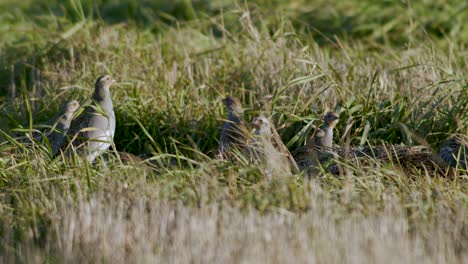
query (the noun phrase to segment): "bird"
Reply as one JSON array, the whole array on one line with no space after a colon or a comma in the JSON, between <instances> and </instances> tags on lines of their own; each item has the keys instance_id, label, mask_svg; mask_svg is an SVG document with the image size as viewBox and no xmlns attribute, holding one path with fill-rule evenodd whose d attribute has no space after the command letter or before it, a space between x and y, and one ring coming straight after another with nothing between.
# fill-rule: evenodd
<instances>
[{"instance_id":1,"label":"bird","mask_svg":"<svg viewBox=\"0 0 468 264\"><path fill-rule=\"evenodd\" d=\"M64 105L62 112L58 115L53 120L46 122L50 125L50 129L42 133L35 135L34 138L39 142L43 142L44 136L48 141L51 147L51 151L50 153L52 157L56 155L58 151L62 146L65 140L66 135L69 129L74 113L79 109L80 105L78 101L72 100Z\"/></svg>"},{"instance_id":2,"label":"bird","mask_svg":"<svg viewBox=\"0 0 468 264\"><path fill-rule=\"evenodd\" d=\"M222 100L228 112L227 118L224 123L222 127L219 146L218 149L218 158L225 160L235 160L236 154L234 153L241 153L245 150L246 144L248 140L248 136L249 132L242 117L244 111L240 102L236 97L228 96Z\"/></svg>"},{"instance_id":3,"label":"bird","mask_svg":"<svg viewBox=\"0 0 468 264\"><path fill-rule=\"evenodd\" d=\"M376 146L365 146L357 148L351 148L348 150L338 149L338 155L343 159L346 152L347 161L351 163L367 164L371 161L378 164L392 164L403 171L407 175L413 175L415 171L422 171L428 173L428 175L450 175L454 171L448 170L450 167L466 169L466 156L468 141L467 136L457 135L446 140L441 148L439 153L434 152L431 146L427 145L423 145L409 146L393 144L383 144ZM337 174L337 166L334 164L328 168L333 174Z\"/></svg>"},{"instance_id":4,"label":"bird","mask_svg":"<svg viewBox=\"0 0 468 264\"><path fill-rule=\"evenodd\" d=\"M333 147L333 130L337 124L339 120L339 115L335 112L327 112L325 116L324 117L324 122L321 128L315 133L314 142L316 147L320 147L324 150L331 150Z\"/></svg>"},{"instance_id":5,"label":"bird","mask_svg":"<svg viewBox=\"0 0 468 264\"><path fill-rule=\"evenodd\" d=\"M254 133L255 137L254 143L249 145L252 150L250 153L253 153L258 160L265 162L266 167L265 171L267 178L271 179L275 175L280 176L291 175L292 170L295 171L299 171L297 165L289 151L283 143L276 130L268 118L267 119L263 114L254 118L252 122L255 129Z\"/></svg>"},{"instance_id":6,"label":"bird","mask_svg":"<svg viewBox=\"0 0 468 264\"><path fill-rule=\"evenodd\" d=\"M467 155L468 137L463 135L458 135L451 137L445 141L439 153L435 153L429 145L419 146L409 146L393 144L383 144L376 146L366 146L342 148L333 145L333 129L336 125L338 121L337 114L330 112L324 116L324 125L316 132L314 137L303 147L293 152L295 158L301 170L305 170L310 175L311 171L317 173L317 171L310 168L317 167L318 164L327 165L327 171L334 175L339 175L344 174L340 165L333 160L340 159L352 164L367 164L371 161L381 164L385 164L392 163L402 170L407 175L413 175L415 170L424 171L431 175L438 174L445 175L450 171L445 170L449 167L467 169Z\"/></svg>"},{"instance_id":7,"label":"bird","mask_svg":"<svg viewBox=\"0 0 468 264\"><path fill-rule=\"evenodd\" d=\"M324 117L322 126L307 140L306 145L297 149L292 153L300 170L305 171L308 176L318 173L317 169L318 165L327 165L331 159L337 158L338 154L333 150L333 130L336 126L339 120L339 115L335 112L327 112Z\"/></svg>"},{"instance_id":8,"label":"bird","mask_svg":"<svg viewBox=\"0 0 468 264\"><path fill-rule=\"evenodd\" d=\"M369 158L380 164L392 164L399 168L407 175L413 175L414 170L424 171L432 175L437 173L441 174L445 174L443 169L447 166L436 153L435 155L429 147L419 145L413 146L409 146L393 144L383 144L376 146L368 146L358 149L359 153L352 158L349 162L365 164L368 163Z\"/></svg>"},{"instance_id":9,"label":"bird","mask_svg":"<svg viewBox=\"0 0 468 264\"><path fill-rule=\"evenodd\" d=\"M253 119L252 123L255 129L255 135L262 135L270 143L271 143L275 150L279 153L286 157L291 168L293 172L297 173L300 171L298 166L292 155L288 149L283 142L274 125L268 118L263 115L259 115Z\"/></svg>"},{"instance_id":10,"label":"bird","mask_svg":"<svg viewBox=\"0 0 468 264\"><path fill-rule=\"evenodd\" d=\"M72 139L72 145L80 151L85 153L87 162L93 163L97 157L108 150L112 143L115 132L116 124L116 120L111 97L110 90L111 85L116 82L109 75L105 75L99 77L96 81L91 105L85 108L84 112L72 123L71 134L75 136Z\"/></svg>"},{"instance_id":11,"label":"bird","mask_svg":"<svg viewBox=\"0 0 468 264\"><path fill-rule=\"evenodd\" d=\"M439 154L442 159L450 166L455 168L458 167L465 169L467 169L468 149L468 137L460 134L461 135L456 135L448 138L443 144L440 150Z\"/></svg>"},{"instance_id":12,"label":"bird","mask_svg":"<svg viewBox=\"0 0 468 264\"><path fill-rule=\"evenodd\" d=\"M377 146L367 146L356 149L351 149L350 161L355 162L366 163L365 159L371 158L380 163L392 163L401 169L408 175L412 175L415 169L420 171L424 171L431 175L439 174L442 175L449 175L454 172L449 167L466 169L467 159L468 137L460 134L448 138L443 144L439 152L435 152L427 142L423 142L422 145L410 146L391 144L384 144ZM342 157L341 151L339 155Z\"/></svg>"}]
</instances>

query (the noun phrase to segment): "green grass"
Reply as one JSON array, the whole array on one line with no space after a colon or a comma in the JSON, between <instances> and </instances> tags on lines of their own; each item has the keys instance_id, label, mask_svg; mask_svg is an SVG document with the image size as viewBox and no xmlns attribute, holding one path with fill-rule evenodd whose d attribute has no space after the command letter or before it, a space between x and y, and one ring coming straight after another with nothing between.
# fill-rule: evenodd
<instances>
[{"instance_id":1,"label":"green grass","mask_svg":"<svg viewBox=\"0 0 468 264\"><path fill-rule=\"evenodd\" d=\"M389 164L347 166L347 177L339 179L327 174L309 181L300 175L271 182L264 180L262 168L236 165L214 159L225 111L220 100L227 95L237 96L245 106L247 121L260 112L270 116L291 151L302 146L327 108L341 112L334 142L341 144L349 117L354 120L350 132L351 145L388 143L411 145L418 144L410 134L416 134L437 151L448 135L468 133L467 34L465 23L468 19L467 4L462 1L344 1L331 4L327 1L189 1L40 0L20 1L0 0L0 129L5 132L0 138L0 262L286 262L292 260L325 263L357 262L462 263L468 256L468 179L466 171L459 169L451 179L417 170L410 176ZM125 164L111 154L112 162L91 167L78 159L51 159L41 148L8 151L18 128L27 128L52 118L65 100L78 99L82 104L89 99L95 79L101 74L110 74L118 81L112 91L117 120L114 149L144 156L162 163L154 170L138 165Z\"/></svg>"}]
</instances>

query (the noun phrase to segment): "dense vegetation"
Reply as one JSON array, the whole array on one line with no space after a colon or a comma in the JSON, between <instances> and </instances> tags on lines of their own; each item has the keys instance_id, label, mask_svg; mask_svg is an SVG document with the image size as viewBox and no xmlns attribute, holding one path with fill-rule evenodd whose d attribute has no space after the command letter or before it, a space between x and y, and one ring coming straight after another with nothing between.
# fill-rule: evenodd
<instances>
[{"instance_id":1,"label":"dense vegetation","mask_svg":"<svg viewBox=\"0 0 468 264\"><path fill-rule=\"evenodd\" d=\"M302 262L336 263L389 262L460 263L468 259L468 179L466 170L458 169L451 178L416 170L409 175L390 163L347 166L346 178L337 178L326 173L309 181L300 175L270 182L265 180L261 169L218 161L214 157L225 112L221 99L227 95L237 96L247 108L246 120L261 112L270 117L290 151L304 145L308 135L319 125L325 109L340 111L340 121L335 132L335 143L344 144L348 119L353 118L349 136L351 145L388 143L410 145L428 143L436 153L444 140L452 134L468 134L467 39L468 4L464 1L322 1L282 1L174 0L170 1L118 0L30 0L22 1L0 0L0 140L0 262L260 262L287 262L294 258ZM89 99L95 79L101 74L111 74L117 81L112 91L117 119L115 150L141 155L159 164L156 169L121 162L113 150L108 162L93 167L81 162L80 157L51 159L46 150L39 148L22 149L12 137L25 134L29 128L54 116L65 101L77 98L82 104Z\"/></svg>"}]
</instances>

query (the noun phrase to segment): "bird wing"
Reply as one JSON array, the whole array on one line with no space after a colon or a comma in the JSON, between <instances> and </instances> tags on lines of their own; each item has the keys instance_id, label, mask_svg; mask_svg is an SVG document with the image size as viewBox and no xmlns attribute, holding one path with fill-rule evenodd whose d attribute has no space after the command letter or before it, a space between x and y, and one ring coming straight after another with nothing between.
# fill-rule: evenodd
<instances>
[{"instance_id":1,"label":"bird wing","mask_svg":"<svg viewBox=\"0 0 468 264\"><path fill-rule=\"evenodd\" d=\"M246 148L248 144L249 140L249 131L245 124L241 118L236 116L229 116L227 120L224 122L221 133L219 149L219 153L221 157L226 158L230 155L228 153L232 147L236 148L241 150Z\"/></svg>"},{"instance_id":2,"label":"bird wing","mask_svg":"<svg viewBox=\"0 0 468 264\"><path fill-rule=\"evenodd\" d=\"M62 111L53 118L40 125L41 129L33 131L32 136L34 140L42 144L46 143L44 140L46 137L49 145L50 143L52 157L54 156L58 150L63 144L64 140L64 136L65 136L69 128L69 121L66 115L66 111Z\"/></svg>"},{"instance_id":3,"label":"bird wing","mask_svg":"<svg viewBox=\"0 0 468 264\"><path fill-rule=\"evenodd\" d=\"M65 138L69 130L72 116L67 116L65 112L62 115L57 118L49 132L46 136L47 136L48 140L51 145L52 152L52 156L54 156L63 145L65 141Z\"/></svg>"},{"instance_id":4,"label":"bird wing","mask_svg":"<svg viewBox=\"0 0 468 264\"><path fill-rule=\"evenodd\" d=\"M71 122L67 135L65 138L65 142L60 149L64 151L72 145L78 148L82 146L86 141L86 137L81 133L86 133L85 128L88 128L92 113L93 109L89 101L85 105L75 112L74 117Z\"/></svg>"},{"instance_id":5,"label":"bird wing","mask_svg":"<svg viewBox=\"0 0 468 264\"><path fill-rule=\"evenodd\" d=\"M446 140L440 150L439 155L446 163L452 167L460 166L460 167L465 169L467 168L468 150L468 137L463 135L457 135Z\"/></svg>"},{"instance_id":6,"label":"bird wing","mask_svg":"<svg viewBox=\"0 0 468 264\"><path fill-rule=\"evenodd\" d=\"M320 128L318 128L315 133L314 136L314 140L315 146L319 147L323 147L324 146L324 142L323 142L325 135L326 137L325 131L324 131Z\"/></svg>"}]
</instances>

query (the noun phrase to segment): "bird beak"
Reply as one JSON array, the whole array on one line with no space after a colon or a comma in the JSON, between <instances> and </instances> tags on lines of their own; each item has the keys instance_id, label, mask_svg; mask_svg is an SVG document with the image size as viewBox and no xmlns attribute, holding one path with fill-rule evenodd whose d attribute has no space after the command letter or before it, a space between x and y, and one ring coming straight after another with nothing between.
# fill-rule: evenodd
<instances>
[{"instance_id":1,"label":"bird beak","mask_svg":"<svg viewBox=\"0 0 468 264\"><path fill-rule=\"evenodd\" d=\"M114 84L116 81L117 80L112 79L111 84Z\"/></svg>"}]
</instances>

